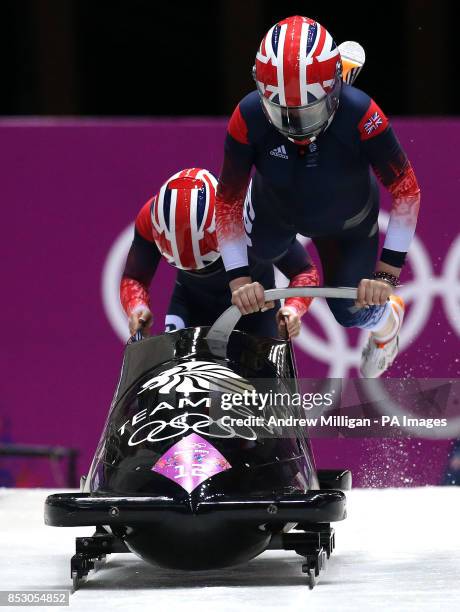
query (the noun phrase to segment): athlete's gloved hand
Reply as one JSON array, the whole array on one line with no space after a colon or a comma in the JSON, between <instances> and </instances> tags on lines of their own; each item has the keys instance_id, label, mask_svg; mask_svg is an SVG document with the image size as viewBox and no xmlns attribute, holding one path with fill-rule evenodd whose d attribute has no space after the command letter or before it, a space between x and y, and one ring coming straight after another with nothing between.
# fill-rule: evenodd
<instances>
[{"instance_id":1,"label":"athlete's gloved hand","mask_svg":"<svg viewBox=\"0 0 460 612\"><path fill-rule=\"evenodd\" d=\"M278 330L280 337L285 338L287 328L287 335L289 338L293 338L299 335L301 326L301 318L295 308L291 307L283 307L278 310L276 317L278 326Z\"/></svg>"},{"instance_id":2,"label":"athlete's gloved hand","mask_svg":"<svg viewBox=\"0 0 460 612\"><path fill-rule=\"evenodd\" d=\"M232 292L232 304L238 307L238 308L243 315L257 312L260 310L264 311L274 307L274 302L265 302L264 297L264 288L260 283L251 281L253 280L249 277L241 277L230 281L230 288Z\"/></svg>"},{"instance_id":3,"label":"athlete's gloved hand","mask_svg":"<svg viewBox=\"0 0 460 612\"><path fill-rule=\"evenodd\" d=\"M394 291L394 288L388 282L372 279L362 279L358 286L357 298L355 305L359 308L375 305L384 305Z\"/></svg>"},{"instance_id":4,"label":"athlete's gloved hand","mask_svg":"<svg viewBox=\"0 0 460 612\"><path fill-rule=\"evenodd\" d=\"M134 335L138 330L142 329L143 335L146 336L150 335L150 329L153 323L153 317L152 313L149 308L145 305L139 305L133 309L128 319L129 329L131 335Z\"/></svg>"}]
</instances>

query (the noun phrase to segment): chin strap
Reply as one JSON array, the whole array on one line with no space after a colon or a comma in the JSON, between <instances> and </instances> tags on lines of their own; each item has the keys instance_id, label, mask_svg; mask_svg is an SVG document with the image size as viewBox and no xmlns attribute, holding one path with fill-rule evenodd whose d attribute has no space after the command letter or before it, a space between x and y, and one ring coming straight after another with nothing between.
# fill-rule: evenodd
<instances>
[{"instance_id":1,"label":"chin strap","mask_svg":"<svg viewBox=\"0 0 460 612\"><path fill-rule=\"evenodd\" d=\"M313 136L313 137L302 140L289 137L288 138L289 141L299 146L306 146L313 143L316 140L317 136Z\"/></svg>"}]
</instances>

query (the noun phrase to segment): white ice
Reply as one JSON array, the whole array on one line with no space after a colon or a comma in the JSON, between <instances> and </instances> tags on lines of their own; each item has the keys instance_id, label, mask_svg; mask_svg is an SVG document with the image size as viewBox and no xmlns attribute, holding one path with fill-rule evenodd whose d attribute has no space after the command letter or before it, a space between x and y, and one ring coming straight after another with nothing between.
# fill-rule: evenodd
<instances>
[{"instance_id":1,"label":"white ice","mask_svg":"<svg viewBox=\"0 0 460 612\"><path fill-rule=\"evenodd\" d=\"M111 611L151 610L155 612L230 612L311 611L332 612L346 610L373 612L377 610L391 611L460 610L460 488L356 489L348 493L349 516L344 522L336 524L336 549L313 592L308 589L305 576L301 572L301 558L291 552L271 551L240 567L201 573L187 573L150 566L131 554L112 555L105 567L94 574L70 599L70 610ZM45 526L43 522L43 505L46 495L54 491L0 489L0 589L70 589L69 562L74 550L74 537L93 534L91 528L58 528Z\"/></svg>"}]
</instances>

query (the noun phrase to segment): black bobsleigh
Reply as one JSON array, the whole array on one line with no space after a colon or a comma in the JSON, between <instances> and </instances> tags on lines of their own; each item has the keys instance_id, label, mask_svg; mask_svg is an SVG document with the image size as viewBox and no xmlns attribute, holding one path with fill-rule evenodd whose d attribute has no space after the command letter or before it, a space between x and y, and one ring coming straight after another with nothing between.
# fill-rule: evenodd
<instances>
[{"instance_id":1,"label":"black bobsleigh","mask_svg":"<svg viewBox=\"0 0 460 612\"><path fill-rule=\"evenodd\" d=\"M291 549L303 557L302 569L311 588L334 547L334 531L329 524L346 518L346 499L343 491L351 487L350 471L316 470L306 429L298 429L296 435L280 437L263 427L229 425L215 407L225 392L228 399L270 383L272 390L293 394L298 389L292 346L288 340L256 337L233 329L241 316L235 307L231 307L210 327L188 328L133 342L126 346L120 377L103 432L87 477L82 478L82 491L49 495L45 503L45 523L54 526L94 526L96 530L92 537L76 538L76 553L70 562L74 589L108 553L133 552L145 560L166 567L188 570L214 569L246 562L268 549ZM266 291L266 300L292 296L355 297L356 289L317 287ZM235 406L226 412L234 417L247 417L250 413Z\"/></svg>"}]
</instances>

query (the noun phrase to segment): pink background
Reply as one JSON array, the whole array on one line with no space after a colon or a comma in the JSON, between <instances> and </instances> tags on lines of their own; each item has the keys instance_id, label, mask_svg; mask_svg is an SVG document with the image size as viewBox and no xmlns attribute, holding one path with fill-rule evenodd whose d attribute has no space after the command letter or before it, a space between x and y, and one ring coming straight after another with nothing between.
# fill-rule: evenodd
<instances>
[{"instance_id":1,"label":"pink background","mask_svg":"<svg viewBox=\"0 0 460 612\"><path fill-rule=\"evenodd\" d=\"M100 434L118 376L124 347L105 314L101 296L102 271L107 255L116 238L134 218L139 209L169 175L187 166L201 166L219 174L226 123L223 119L184 120L164 120L0 121L0 174L3 238L1 242L3 268L0 421L0 441L71 446L81 449L79 472L85 473ZM409 119L392 122L414 166L422 189L422 208L417 234L431 260L435 278L415 285L419 296L429 293L427 323L392 369L392 376L458 377L458 321L445 316L445 291L456 291L460 302L459 271L453 284L445 282L443 267L458 233L460 175L457 150L460 139L460 120ZM364 486L407 485L439 482L446 463L449 441L407 440L349 440L316 440L315 445L319 467L349 467L355 472L355 482ZM155 329L160 332L173 276L172 270L162 264L154 283ZM29 462L16 477L18 484L44 485L53 483L49 471ZM311 377L328 375L328 366L296 350L301 376ZM2 465L13 471L18 469L10 460ZM410 265L404 280L411 283Z\"/></svg>"}]
</instances>

